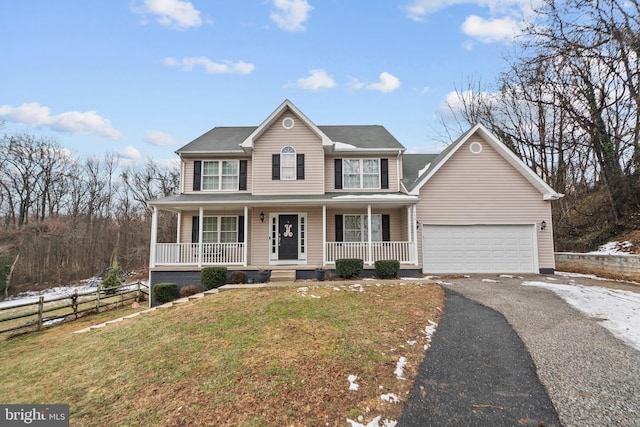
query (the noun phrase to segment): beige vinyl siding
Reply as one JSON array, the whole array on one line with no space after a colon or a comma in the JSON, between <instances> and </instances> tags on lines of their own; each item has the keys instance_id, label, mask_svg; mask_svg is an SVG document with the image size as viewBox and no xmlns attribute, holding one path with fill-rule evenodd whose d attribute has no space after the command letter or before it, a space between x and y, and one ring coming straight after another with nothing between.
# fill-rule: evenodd
<instances>
[{"instance_id":1,"label":"beige vinyl siding","mask_svg":"<svg viewBox=\"0 0 640 427\"><path fill-rule=\"evenodd\" d=\"M254 142L253 161L253 195L298 194L324 194L324 153L321 139L314 133L296 116L288 110L275 120L271 126ZM284 146L291 146L296 150L296 154L305 154L305 180L272 180L272 154L279 154ZM286 118L292 118L295 122L295 126L291 129L285 129L282 125L282 121Z\"/></svg>"},{"instance_id":2,"label":"beige vinyl siding","mask_svg":"<svg viewBox=\"0 0 640 427\"><path fill-rule=\"evenodd\" d=\"M210 190L200 191L193 191L194 165L194 161L198 160L202 161L215 160L247 160L247 190L239 191L242 193L250 193L252 189L251 187L252 181L252 162L250 158L237 158L204 157L200 158L183 158L184 166L183 168L184 172L183 178L184 186L183 190L184 194L205 192L210 193L228 193L228 190L222 191L214 191ZM238 192L236 189L234 192Z\"/></svg>"},{"instance_id":3,"label":"beige vinyl siding","mask_svg":"<svg viewBox=\"0 0 640 427\"><path fill-rule=\"evenodd\" d=\"M400 165L400 161L396 155L366 155L358 156L357 154L345 153L345 155L335 156L327 156L325 163L325 184L326 192L359 192L371 192L373 189L364 189L360 190L350 189L335 190L335 159L380 159L384 158L388 159L389 179L389 189L379 189L374 191L387 192L396 192L400 191L400 181L398 175L398 170Z\"/></svg>"},{"instance_id":4,"label":"beige vinyl siding","mask_svg":"<svg viewBox=\"0 0 640 427\"><path fill-rule=\"evenodd\" d=\"M538 258L540 268L554 268L554 252L550 202L543 200L543 195L538 191L488 144L477 134L470 137L420 190L420 201L417 206L418 221L425 224L442 225L508 224L539 224L542 220L546 221L547 227L544 231L537 230ZM481 143L483 148L481 154L472 154L468 148L473 141ZM422 247L418 259L422 259ZM421 237L419 241L421 247Z\"/></svg>"},{"instance_id":5,"label":"beige vinyl siding","mask_svg":"<svg viewBox=\"0 0 640 427\"><path fill-rule=\"evenodd\" d=\"M407 241L406 228L406 208L390 209L379 209L372 207L372 215L389 214L390 236L390 241ZM366 206L362 208L353 208L327 209L327 242L335 242L335 215L366 215L367 211Z\"/></svg>"}]
</instances>

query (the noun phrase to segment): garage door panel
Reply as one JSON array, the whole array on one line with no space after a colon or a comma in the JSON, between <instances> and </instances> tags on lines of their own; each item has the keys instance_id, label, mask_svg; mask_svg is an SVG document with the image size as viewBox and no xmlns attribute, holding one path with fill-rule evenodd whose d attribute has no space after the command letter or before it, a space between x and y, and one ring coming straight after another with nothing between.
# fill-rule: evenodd
<instances>
[{"instance_id":1,"label":"garage door panel","mask_svg":"<svg viewBox=\"0 0 640 427\"><path fill-rule=\"evenodd\" d=\"M536 271L535 250L535 227L531 225L484 225L462 226L443 226L425 225L423 229L423 272L428 273L461 273L468 272L485 273L502 272L523 273Z\"/></svg>"}]
</instances>

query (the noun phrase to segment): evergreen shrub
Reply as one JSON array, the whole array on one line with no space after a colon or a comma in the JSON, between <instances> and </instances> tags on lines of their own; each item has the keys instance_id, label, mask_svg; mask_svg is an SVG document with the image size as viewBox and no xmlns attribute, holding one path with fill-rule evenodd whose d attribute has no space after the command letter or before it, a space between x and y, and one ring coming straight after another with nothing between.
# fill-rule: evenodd
<instances>
[{"instance_id":1,"label":"evergreen shrub","mask_svg":"<svg viewBox=\"0 0 640 427\"><path fill-rule=\"evenodd\" d=\"M227 268L223 266L219 266L215 267L206 267L201 270L200 279L201 284L208 290L212 289L217 288L226 284L227 278Z\"/></svg>"},{"instance_id":2,"label":"evergreen shrub","mask_svg":"<svg viewBox=\"0 0 640 427\"><path fill-rule=\"evenodd\" d=\"M336 272L340 278L350 279L354 278L359 277L363 269L363 260L355 258L344 258L340 259L337 259L335 263L336 267Z\"/></svg>"},{"instance_id":3,"label":"evergreen shrub","mask_svg":"<svg viewBox=\"0 0 640 427\"><path fill-rule=\"evenodd\" d=\"M400 269L400 264L399 260L379 260L375 262L375 267L376 277L380 279L388 279L397 277L398 273Z\"/></svg>"},{"instance_id":4,"label":"evergreen shrub","mask_svg":"<svg viewBox=\"0 0 640 427\"><path fill-rule=\"evenodd\" d=\"M174 300L179 295L178 290L178 285L175 283L168 283L159 283L153 286L153 296L156 302L163 304Z\"/></svg>"}]
</instances>

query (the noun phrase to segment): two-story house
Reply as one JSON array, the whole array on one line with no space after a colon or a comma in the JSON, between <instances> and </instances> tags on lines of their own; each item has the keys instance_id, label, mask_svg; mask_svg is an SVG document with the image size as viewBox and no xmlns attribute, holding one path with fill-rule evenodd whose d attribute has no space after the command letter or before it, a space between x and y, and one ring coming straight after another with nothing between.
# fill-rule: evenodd
<instances>
[{"instance_id":1,"label":"two-story house","mask_svg":"<svg viewBox=\"0 0 640 427\"><path fill-rule=\"evenodd\" d=\"M405 147L382 126L318 126L289 101L285 101L257 127L216 127L177 150L181 163L181 194L148 202L154 208L150 262L150 285L168 280L181 285L199 283L199 271L203 266L221 265L253 274L259 270L288 270L298 278L312 278L316 268L332 269L339 258L362 258L366 268L372 269L376 259L399 259L403 276L437 273L551 273L555 270L550 202L561 197L483 126L476 125L461 136L439 155L405 153ZM158 210L173 211L179 216L176 242L157 242Z\"/></svg>"}]
</instances>

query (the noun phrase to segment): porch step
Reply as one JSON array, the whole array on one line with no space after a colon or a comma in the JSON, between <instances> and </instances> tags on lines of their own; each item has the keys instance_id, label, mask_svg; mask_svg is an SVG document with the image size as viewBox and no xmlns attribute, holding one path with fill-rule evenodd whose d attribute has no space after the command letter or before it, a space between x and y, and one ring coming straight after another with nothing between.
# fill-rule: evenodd
<instances>
[{"instance_id":1,"label":"porch step","mask_svg":"<svg viewBox=\"0 0 640 427\"><path fill-rule=\"evenodd\" d=\"M295 281L296 277L296 270L272 270L269 282L291 282Z\"/></svg>"}]
</instances>

